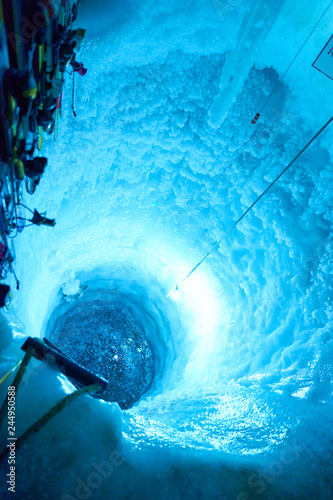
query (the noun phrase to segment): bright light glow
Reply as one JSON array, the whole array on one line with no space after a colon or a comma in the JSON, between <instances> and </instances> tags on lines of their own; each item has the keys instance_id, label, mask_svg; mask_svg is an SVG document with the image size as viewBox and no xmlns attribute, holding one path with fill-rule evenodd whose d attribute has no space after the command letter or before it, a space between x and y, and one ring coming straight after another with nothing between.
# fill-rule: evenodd
<instances>
[{"instance_id":1,"label":"bright light glow","mask_svg":"<svg viewBox=\"0 0 333 500\"><path fill-rule=\"evenodd\" d=\"M203 271L198 270L183 282L172 289L168 296L174 300L181 303L195 318L195 324L198 330L203 334L213 330L217 326L217 322L221 305L217 297L217 294L213 287L209 278ZM187 271L190 266L183 263L178 266L177 272L178 276L182 277L186 276Z\"/></svg>"},{"instance_id":2,"label":"bright light glow","mask_svg":"<svg viewBox=\"0 0 333 500\"><path fill-rule=\"evenodd\" d=\"M181 286L177 286L166 296L169 297L174 300L177 301L181 298L182 293L180 287Z\"/></svg>"},{"instance_id":3,"label":"bright light glow","mask_svg":"<svg viewBox=\"0 0 333 500\"><path fill-rule=\"evenodd\" d=\"M216 326L219 313L219 308L216 293L215 293L207 276L203 273L198 271L198 272L191 275L182 285L182 289L187 301L191 301L193 308L197 315L200 322L200 328L204 327L204 331L210 331Z\"/></svg>"}]
</instances>

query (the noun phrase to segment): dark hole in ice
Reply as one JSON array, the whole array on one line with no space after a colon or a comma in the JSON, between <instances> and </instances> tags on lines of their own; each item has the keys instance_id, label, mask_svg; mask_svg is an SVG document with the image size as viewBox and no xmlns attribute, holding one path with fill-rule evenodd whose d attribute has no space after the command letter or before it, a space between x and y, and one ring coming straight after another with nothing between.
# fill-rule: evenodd
<instances>
[{"instance_id":1,"label":"dark hole in ice","mask_svg":"<svg viewBox=\"0 0 333 500\"><path fill-rule=\"evenodd\" d=\"M74 307L56 319L52 328L48 333L48 338L72 359L100 376L104 377L108 382L108 388L101 397L104 401L116 401L122 409L127 409L134 405L150 386L153 378L153 356L150 347L145 338L144 333L128 308L121 304L95 301L82 303Z\"/></svg>"}]
</instances>

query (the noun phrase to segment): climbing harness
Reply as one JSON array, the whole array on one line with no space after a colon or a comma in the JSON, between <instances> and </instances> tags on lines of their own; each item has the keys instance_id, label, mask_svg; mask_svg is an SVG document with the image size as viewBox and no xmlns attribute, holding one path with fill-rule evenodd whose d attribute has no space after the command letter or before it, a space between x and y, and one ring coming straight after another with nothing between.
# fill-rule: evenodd
<instances>
[{"instance_id":1,"label":"climbing harness","mask_svg":"<svg viewBox=\"0 0 333 500\"><path fill-rule=\"evenodd\" d=\"M208 257L220 244L241 221L254 207L274 185L282 176L295 162L304 152L315 140L328 126L333 120L333 115L326 123L312 138L306 145L294 158L280 173L260 195L252 204L227 231L220 239L192 270L170 291L166 297L168 297L174 292L178 290L179 288L194 272Z\"/></svg>"},{"instance_id":2,"label":"climbing harness","mask_svg":"<svg viewBox=\"0 0 333 500\"><path fill-rule=\"evenodd\" d=\"M282 82L285 76L299 55L309 39L313 33L316 29L320 22L323 18L333 3L333 0L332 0L323 13L306 39L293 59L275 86L272 91L267 98L259 111L252 120L250 123L255 124L259 118L263 110L266 106Z\"/></svg>"}]
</instances>

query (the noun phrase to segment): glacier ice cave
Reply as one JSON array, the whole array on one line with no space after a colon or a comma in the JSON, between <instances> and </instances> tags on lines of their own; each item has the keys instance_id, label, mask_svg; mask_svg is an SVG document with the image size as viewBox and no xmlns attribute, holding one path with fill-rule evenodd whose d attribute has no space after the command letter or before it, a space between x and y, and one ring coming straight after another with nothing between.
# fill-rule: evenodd
<instances>
[{"instance_id":1,"label":"glacier ice cave","mask_svg":"<svg viewBox=\"0 0 333 500\"><path fill-rule=\"evenodd\" d=\"M22 289L14 293L11 310L2 314L1 373L7 372L22 355L21 346L26 336L42 337L49 332L80 357L80 346L88 350L87 363L97 371L102 362L116 372L107 400L82 395L17 450L16 497L20 500L58 499L62 500L187 499L227 500L270 499L333 499L333 291L333 203L332 126L327 128L272 189L171 298L165 296L180 281L332 115L332 80L311 66L332 33L332 8L323 16L264 109L256 125L251 122L331 1L327 0L169 0L81 0L77 24L88 30L80 55L89 73L75 78L75 118L71 110L71 79L67 77L63 115L56 143L51 136L43 145L50 164L34 196L24 201L57 219L56 228L26 228L16 241L16 270ZM74 387L65 377L33 359L17 396L18 436ZM0 487L3 498L11 498L5 484Z\"/></svg>"}]
</instances>

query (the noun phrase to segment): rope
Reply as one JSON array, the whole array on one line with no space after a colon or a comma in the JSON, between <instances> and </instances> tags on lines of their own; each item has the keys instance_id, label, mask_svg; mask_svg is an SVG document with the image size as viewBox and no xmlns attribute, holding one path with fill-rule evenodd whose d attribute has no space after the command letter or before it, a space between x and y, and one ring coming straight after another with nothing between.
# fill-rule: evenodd
<instances>
[{"instance_id":1,"label":"rope","mask_svg":"<svg viewBox=\"0 0 333 500\"><path fill-rule=\"evenodd\" d=\"M15 388L15 393L16 395L22 379L28 364L33 354L33 349L29 347L22 361L20 367L16 375L12 384ZM1 408L0 413L0 428L2 424L7 412L7 397L6 397Z\"/></svg>"},{"instance_id":2,"label":"rope","mask_svg":"<svg viewBox=\"0 0 333 500\"><path fill-rule=\"evenodd\" d=\"M55 122L54 134L53 137L55 142L57 141L59 130L59 109L56 109Z\"/></svg>"},{"instance_id":3,"label":"rope","mask_svg":"<svg viewBox=\"0 0 333 500\"><path fill-rule=\"evenodd\" d=\"M304 152L315 140L326 128L333 120L333 115L328 121L312 138L295 157L280 173L260 195L252 204L241 216L227 231L221 238L191 271L183 278L181 282L172 289L167 296L168 297L175 291L179 289L179 288L208 257L220 244L240 222L254 207L282 176L295 162Z\"/></svg>"},{"instance_id":4,"label":"rope","mask_svg":"<svg viewBox=\"0 0 333 500\"><path fill-rule=\"evenodd\" d=\"M94 384L89 386L81 388L63 398L46 413L36 422L25 431L22 436L17 439L15 443L15 449L19 448L27 439L36 433L40 430L52 419L59 413L67 406L78 398L79 396L96 392L99 387L99 384ZM0 453L0 461L5 458L9 451L10 451L8 447Z\"/></svg>"},{"instance_id":5,"label":"rope","mask_svg":"<svg viewBox=\"0 0 333 500\"><path fill-rule=\"evenodd\" d=\"M271 93L267 98L263 105L258 113L260 115L273 95L276 91L279 86L282 82L285 76L297 58L309 39L317 27L324 16L333 3L333 0L332 0L321 16L312 30L299 50L296 55L275 86Z\"/></svg>"},{"instance_id":6,"label":"rope","mask_svg":"<svg viewBox=\"0 0 333 500\"><path fill-rule=\"evenodd\" d=\"M16 289L19 290L20 288L20 282L18 278L14 268L12 266L11 269L10 269L14 276L16 283Z\"/></svg>"},{"instance_id":7,"label":"rope","mask_svg":"<svg viewBox=\"0 0 333 500\"><path fill-rule=\"evenodd\" d=\"M0 385L10 376L17 367L21 364L22 360L19 360L1 379L0 381Z\"/></svg>"},{"instance_id":8,"label":"rope","mask_svg":"<svg viewBox=\"0 0 333 500\"><path fill-rule=\"evenodd\" d=\"M34 211L24 204L20 202L15 205L17 206L21 206L25 208L25 209L29 211L33 214L34 214Z\"/></svg>"}]
</instances>

